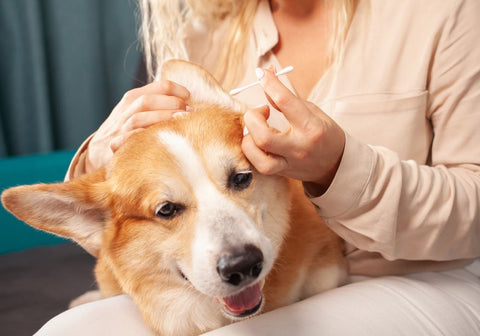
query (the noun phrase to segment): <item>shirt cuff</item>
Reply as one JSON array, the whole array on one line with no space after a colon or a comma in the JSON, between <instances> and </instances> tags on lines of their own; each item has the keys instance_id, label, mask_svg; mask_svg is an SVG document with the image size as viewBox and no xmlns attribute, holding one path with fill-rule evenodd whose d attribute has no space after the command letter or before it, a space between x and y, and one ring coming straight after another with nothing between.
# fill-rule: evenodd
<instances>
[{"instance_id":1,"label":"shirt cuff","mask_svg":"<svg viewBox=\"0 0 480 336\"><path fill-rule=\"evenodd\" d=\"M361 142L346 134L346 139L344 151L338 170L331 184L325 193L318 197L312 197L307 190L306 194L318 209L319 215L324 218L330 218L337 217L354 207L360 197L363 193L372 175L375 165L375 151L369 146Z\"/></svg>"}]
</instances>

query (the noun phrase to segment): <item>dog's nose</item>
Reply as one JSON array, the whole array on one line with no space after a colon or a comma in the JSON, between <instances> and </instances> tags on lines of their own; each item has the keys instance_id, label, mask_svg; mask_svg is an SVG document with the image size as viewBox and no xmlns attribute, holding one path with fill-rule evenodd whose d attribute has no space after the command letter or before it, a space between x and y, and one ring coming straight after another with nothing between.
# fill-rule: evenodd
<instances>
[{"instance_id":1,"label":"dog's nose","mask_svg":"<svg viewBox=\"0 0 480 336\"><path fill-rule=\"evenodd\" d=\"M263 263L263 254L260 249L253 245L247 244L240 251L230 252L225 254L220 257L217 263L217 271L220 277L223 281L235 286L251 281L257 278L262 271Z\"/></svg>"}]
</instances>

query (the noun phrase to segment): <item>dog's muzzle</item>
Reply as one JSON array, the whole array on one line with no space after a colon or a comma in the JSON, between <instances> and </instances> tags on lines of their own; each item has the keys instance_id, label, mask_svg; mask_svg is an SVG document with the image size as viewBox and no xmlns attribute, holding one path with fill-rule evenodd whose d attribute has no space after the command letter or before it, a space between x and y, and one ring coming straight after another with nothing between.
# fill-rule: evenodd
<instances>
[{"instance_id":1,"label":"dog's muzzle","mask_svg":"<svg viewBox=\"0 0 480 336\"><path fill-rule=\"evenodd\" d=\"M253 245L249 244L244 246L241 250L227 252L222 254L217 263L217 272L222 280L224 282L234 286L245 286L253 282L261 273L263 266L263 254L261 250Z\"/></svg>"},{"instance_id":2,"label":"dog's muzzle","mask_svg":"<svg viewBox=\"0 0 480 336\"><path fill-rule=\"evenodd\" d=\"M259 282L250 286L259 276L262 271L264 259L262 251L254 245L248 244L239 249L230 251L222 254L217 263L217 272L224 283L237 287L246 287L239 292L233 295L217 299L222 306L226 314L236 318L243 318L254 314L259 311L263 303L262 286Z\"/></svg>"}]
</instances>

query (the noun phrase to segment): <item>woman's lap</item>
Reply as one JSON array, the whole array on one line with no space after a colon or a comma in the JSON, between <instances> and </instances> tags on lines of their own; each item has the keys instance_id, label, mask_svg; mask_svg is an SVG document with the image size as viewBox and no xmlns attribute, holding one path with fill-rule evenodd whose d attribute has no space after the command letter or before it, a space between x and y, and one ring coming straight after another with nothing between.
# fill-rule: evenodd
<instances>
[{"instance_id":1,"label":"woman's lap","mask_svg":"<svg viewBox=\"0 0 480 336\"><path fill-rule=\"evenodd\" d=\"M121 335L150 336L154 336L154 333L149 330L143 323L140 313L129 297L125 295L118 296L81 305L66 311L58 315L46 323L34 336L82 336L87 335L91 336L110 335L123 336Z\"/></svg>"},{"instance_id":2,"label":"woman's lap","mask_svg":"<svg viewBox=\"0 0 480 336\"><path fill-rule=\"evenodd\" d=\"M364 335L368 336L385 335L453 335L457 336L468 335L480 335L480 279L463 270L457 270L440 273L423 273L402 277L385 277L361 281L336 289L248 321L235 324L206 334L210 336L231 335L352 335Z\"/></svg>"},{"instance_id":3,"label":"woman's lap","mask_svg":"<svg viewBox=\"0 0 480 336\"><path fill-rule=\"evenodd\" d=\"M462 269L438 273L421 273L400 277L385 277L360 281L335 289L281 309L207 333L208 336L239 335L366 335L370 336L383 335L452 335L459 336L480 335L480 278ZM126 295L95 302L80 306L59 315L47 323L36 335L102 335L106 333L120 335L153 335L143 324L138 310Z\"/></svg>"}]
</instances>

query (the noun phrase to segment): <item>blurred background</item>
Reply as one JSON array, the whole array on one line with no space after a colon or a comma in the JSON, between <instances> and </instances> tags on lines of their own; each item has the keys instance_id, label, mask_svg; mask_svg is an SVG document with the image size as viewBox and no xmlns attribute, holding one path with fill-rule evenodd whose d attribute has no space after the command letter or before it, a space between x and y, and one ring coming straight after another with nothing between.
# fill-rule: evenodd
<instances>
[{"instance_id":1,"label":"blurred background","mask_svg":"<svg viewBox=\"0 0 480 336\"><path fill-rule=\"evenodd\" d=\"M96 130L125 92L134 86L140 47L137 36L138 22L138 11L136 0L0 0L0 190L16 185L46 182L62 181L75 150L90 134ZM70 300L95 286L92 274L94 259L78 247L57 237L36 231L13 217L1 207L0 213L0 335L31 335L46 321L66 308Z\"/></svg>"},{"instance_id":2,"label":"blurred background","mask_svg":"<svg viewBox=\"0 0 480 336\"><path fill-rule=\"evenodd\" d=\"M91 133L98 127L121 96L133 84L138 58L138 46L136 32L136 4L134 0L0 0L0 157L38 153L62 149L74 149Z\"/></svg>"}]
</instances>

